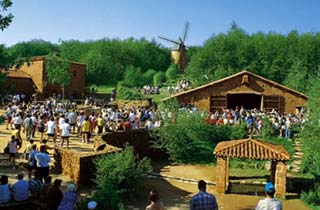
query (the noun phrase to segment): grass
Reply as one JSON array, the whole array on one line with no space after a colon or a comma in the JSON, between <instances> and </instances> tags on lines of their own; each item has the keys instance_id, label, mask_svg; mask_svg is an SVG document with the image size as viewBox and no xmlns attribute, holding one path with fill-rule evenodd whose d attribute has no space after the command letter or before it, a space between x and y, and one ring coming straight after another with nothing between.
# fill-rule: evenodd
<instances>
[{"instance_id":1,"label":"grass","mask_svg":"<svg viewBox=\"0 0 320 210\"><path fill-rule=\"evenodd\" d=\"M95 85L91 85L87 88L90 90L93 88L97 90L97 93L107 94L111 94L112 90L116 87L114 86L107 86L101 85L99 86Z\"/></svg>"}]
</instances>

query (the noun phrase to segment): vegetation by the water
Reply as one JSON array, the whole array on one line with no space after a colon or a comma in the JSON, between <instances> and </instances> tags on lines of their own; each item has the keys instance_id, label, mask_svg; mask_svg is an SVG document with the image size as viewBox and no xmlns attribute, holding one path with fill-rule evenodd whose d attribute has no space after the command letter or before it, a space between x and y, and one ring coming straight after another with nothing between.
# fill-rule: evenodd
<instances>
[{"instance_id":1,"label":"vegetation by the water","mask_svg":"<svg viewBox=\"0 0 320 210\"><path fill-rule=\"evenodd\" d=\"M111 154L103 156L98 157L95 162L97 171L96 174L95 185L96 183L95 189L91 198L89 199L93 199L99 203L99 209L108 209L113 210L124 209L121 200L121 195L125 193L127 198L139 192L141 186L142 176L143 173L150 172L151 168L150 160L146 158L139 160L135 158L133 147L127 146L124 150Z\"/></svg>"}]
</instances>

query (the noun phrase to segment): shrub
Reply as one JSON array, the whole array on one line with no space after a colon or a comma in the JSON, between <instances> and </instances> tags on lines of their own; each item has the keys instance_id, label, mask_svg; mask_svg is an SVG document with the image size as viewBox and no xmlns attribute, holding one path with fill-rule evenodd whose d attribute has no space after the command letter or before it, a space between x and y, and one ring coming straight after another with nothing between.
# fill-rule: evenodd
<instances>
[{"instance_id":1,"label":"shrub","mask_svg":"<svg viewBox=\"0 0 320 210\"><path fill-rule=\"evenodd\" d=\"M246 133L243 126L225 126L211 125L203 120L203 114L198 112L192 113L185 111L174 111L174 106L166 108L172 111L172 118L166 117L161 127L157 130L153 130L153 134L155 137L154 146L158 148L166 149L170 155L170 159L176 162L190 162L205 163L203 162L211 163L214 161L213 150L217 143L234 138L234 135L241 135L235 139L246 137Z\"/></svg>"},{"instance_id":2,"label":"shrub","mask_svg":"<svg viewBox=\"0 0 320 210\"><path fill-rule=\"evenodd\" d=\"M153 85L156 86L161 86L165 81L165 73L160 71L161 72L156 73L153 78Z\"/></svg>"},{"instance_id":3,"label":"shrub","mask_svg":"<svg viewBox=\"0 0 320 210\"><path fill-rule=\"evenodd\" d=\"M148 71L143 74L144 80L146 84L152 85L153 83L153 79L154 75L158 72L153 69L149 69Z\"/></svg>"},{"instance_id":4,"label":"shrub","mask_svg":"<svg viewBox=\"0 0 320 210\"><path fill-rule=\"evenodd\" d=\"M138 91L134 89L123 86L118 86L117 89L117 97L118 99L129 100L146 100L145 95L142 94Z\"/></svg>"},{"instance_id":5,"label":"shrub","mask_svg":"<svg viewBox=\"0 0 320 210\"><path fill-rule=\"evenodd\" d=\"M124 78L122 82L122 85L129 87L139 87L143 86L145 82L143 76L141 68L135 68L135 67L131 65L126 68Z\"/></svg>"},{"instance_id":6,"label":"shrub","mask_svg":"<svg viewBox=\"0 0 320 210\"><path fill-rule=\"evenodd\" d=\"M124 190L128 190L136 193L140 186L142 178L142 173L151 171L151 165L149 159L144 158L138 161L135 157L133 147L127 146L123 151L99 157L96 160L97 176L96 181L98 190L103 188L108 185L110 187L119 191Z\"/></svg>"},{"instance_id":7,"label":"shrub","mask_svg":"<svg viewBox=\"0 0 320 210\"><path fill-rule=\"evenodd\" d=\"M308 192L302 192L301 197L302 200L308 204L314 206L312 207L317 207L317 209L320 209L320 184L316 184L313 190Z\"/></svg>"},{"instance_id":8,"label":"shrub","mask_svg":"<svg viewBox=\"0 0 320 210\"><path fill-rule=\"evenodd\" d=\"M168 69L167 69L165 73L166 79L167 80L173 80L177 78L179 72L177 66L178 65L172 64L171 64Z\"/></svg>"}]
</instances>

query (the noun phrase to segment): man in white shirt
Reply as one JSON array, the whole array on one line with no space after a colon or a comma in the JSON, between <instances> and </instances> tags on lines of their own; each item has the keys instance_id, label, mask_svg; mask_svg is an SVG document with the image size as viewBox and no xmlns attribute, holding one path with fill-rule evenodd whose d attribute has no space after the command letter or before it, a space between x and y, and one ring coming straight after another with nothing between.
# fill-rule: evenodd
<instances>
[{"instance_id":1,"label":"man in white shirt","mask_svg":"<svg viewBox=\"0 0 320 210\"><path fill-rule=\"evenodd\" d=\"M72 128L72 132L75 133L75 129L77 118L77 114L75 110L73 110L68 116L69 123Z\"/></svg>"},{"instance_id":2,"label":"man in white shirt","mask_svg":"<svg viewBox=\"0 0 320 210\"><path fill-rule=\"evenodd\" d=\"M23 173L19 173L18 176L18 181L12 186L13 198L14 200L19 202L20 201L24 201L28 199L29 197L29 193L30 187L28 181L23 180Z\"/></svg>"},{"instance_id":3,"label":"man in white shirt","mask_svg":"<svg viewBox=\"0 0 320 210\"><path fill-rule=\"evenodd\" d=\"M54 117L51 117L49 121L46 124L47 128L48 142L51 137L52 137L54 142L54 144L56 144L56 140L55 135L56 124L54 120Z\"/></svg>"},{"instance_id":4,"label":"man in white shirt","mask_svg":"<svg viewBox=\"0 0 320 210\"><path fill-rule=\"evenodd\" d=\"M257 210L282 210L282 205L280 201L274 198L275 190L274 184L272 182L268 182L265 186L265 192L266 198L262 200L259 201L257 206L256 209Z\"/></svg>"},{"instance_id":5,"label":"man in white shirt","mask_svg":"<svg viewBox=\"0 0 320 210\"><path fill-rule=\"evenodd\" d=\"M70 121L67 119L65 119L65 122L60 126L61 132L62 141L61 142L61 147L63 147L64 141L66 141L68 150L69 148L69 138L71 127L68 122Z\"/></svg>"},{"instance_id":6,"label":"man in white shirt","mask_svg":"<svg viewBox=\"0 0 320 210\"><path fill-rule=\"evenodd\" d=\"M23 122L23 121L19 113L17 114L16 114L14 118L12 120L12 124L13 124L15 129L19 130L19 135L20 133L21 125Z\"/></svg>"}]
</instances>

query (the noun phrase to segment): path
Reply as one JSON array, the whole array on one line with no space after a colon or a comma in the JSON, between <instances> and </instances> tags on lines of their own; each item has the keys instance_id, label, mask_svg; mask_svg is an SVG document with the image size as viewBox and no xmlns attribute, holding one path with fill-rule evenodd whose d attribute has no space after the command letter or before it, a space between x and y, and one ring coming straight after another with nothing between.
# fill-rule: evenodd
<instances>
[{"instance_id":1,"label":"path","mask_svg":"<svg viewBox=\"0 0 320 210\"><path fill-rule=\"evenodd\" d=\"M293 156L293 160L291 164L291 168L289 174L288 172L288 176L293 176L300 171L300 167L302 162L303 155L301 146L301 142L300 138L296 138L294 142L295 148L295 152Z\"/></svg>"}]
</instances>

